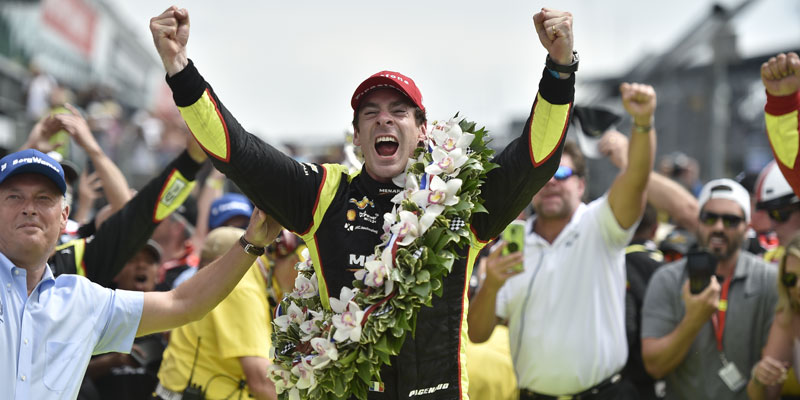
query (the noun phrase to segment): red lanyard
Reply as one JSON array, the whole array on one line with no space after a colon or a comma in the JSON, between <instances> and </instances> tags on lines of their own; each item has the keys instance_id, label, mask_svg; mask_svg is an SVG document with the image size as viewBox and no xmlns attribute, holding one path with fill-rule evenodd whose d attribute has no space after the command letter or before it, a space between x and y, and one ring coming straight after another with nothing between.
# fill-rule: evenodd
<instances>
[{"instance_id":1,"label":"red lanyard","mask_svg":"<svg viewBox=\"0 0 800 400\"><path fill-rule=\"evenodd\" d=\"M716 313L712 315L712 320L715 336L717 343L717 349L722 352L723 348L723 344L722 339L725 326L725 319L728 306L728 295L729 289L733 276L731 276L722 284L721 295L719 301L719 309Z\"/></svg>"}]
</instances>

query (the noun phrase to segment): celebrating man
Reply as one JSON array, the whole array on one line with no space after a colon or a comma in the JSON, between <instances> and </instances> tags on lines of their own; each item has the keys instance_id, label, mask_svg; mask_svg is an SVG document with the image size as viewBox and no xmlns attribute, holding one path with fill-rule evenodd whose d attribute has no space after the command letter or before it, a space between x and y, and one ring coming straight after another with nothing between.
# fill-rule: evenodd
<instances>
[{"instance_id":1,"label":"celebrating man","mask_svg":"<svg viewBox=\"0 0 800 400\"><path fill-rule=\"evenodd\" d=\"M216 167L234 181L255 204L275 217L284 226L300 235L308 245L319 282L321 300L327 307L329 294L337 295L341 288L352 285L355 270L364 266L365 259L380 242L383 222L380 217L393 209L392 197L403 189L392 183L392 178L404 172L408 159L427 134L426 113L420 90L411 78L397 72L383 71L373 75L359 85L352 96L354 143L362 148L365 160L363 169L352 174L342 165L298 163L244 130L233 117L187 57L186 46L189 35L189 17L186 10L172 7L151 20L150 26L156 46L167 72L174 99L185 121ZM416 322L416 335L408 335L399 354L380 370L383 385L375 385L370 399L421 398L462 398L466 392L466 373L463 353L465 314L465 289L475 255L487 241L495 237L526 206L528 201L550 178L558 167L574 90L574 72L577 68L577 58L573 52L572 16L568 13L543 8L533 19L540 41L549 53L539 92L523 133L492 161L501 166L489 172L481 191L487 213L476 214L468 223L472 246L461 250L461 258L443 281L442 297L433 299L433 307L421 309Z\"/></svg>"}]
</instances>

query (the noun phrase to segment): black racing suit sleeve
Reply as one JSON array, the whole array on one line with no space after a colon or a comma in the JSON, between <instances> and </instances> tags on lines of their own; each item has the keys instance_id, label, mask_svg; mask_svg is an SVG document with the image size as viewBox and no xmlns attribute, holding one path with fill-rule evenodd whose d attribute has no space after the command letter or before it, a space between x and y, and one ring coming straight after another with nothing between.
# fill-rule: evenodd
<instances>
[{"instance_id":1,"label":"black racing suit sleeve","mask_svg":"<svg viewBox=\"0 0 800 400\"><path fill-rule=\"evenodd\" d=\"M93 238L87 241L83 260L87 278L103 286L109 286L113 279L130 259L143 247L159 223L154 220L155 211L165 184L175 169L188 180L194 181L197 173L204 164L195 162L185 151L175 159L156 177L152 179L132 198L118 211L110 216L99 228Z\"/></svg>"},{"instance_id":2,"label":"black racing suit sleeve","mask_svg":"<svg viewBox=\"0 0 800 400\"><path fill-rule=\"evenodd\" d=\"M492 161L501 167L490 170L480 190L488 213L475 213L472 219L472 228L478 239L487 241L497 237L510 222L517 218L519 214L530 202L532 198L553 176L559 165L567 131L553 133L562 135L557 148L544 163L534 166L530 158L531 138L530 131L536 106L535 102L521 136L515 139L501 152L494 157ZM556 79L545 69L539 85L539 92L544 99L552 104L572 104L574 97L575 74L566 79Z\"/></svg>"},{"instance_id":3,"label":"black racing suit sleeve","mask_svg":"<svg viewBox=\"0 0 800 400\"><path fill-rule=\"evenodd\" d=\"M209 93L226 128L229 139L230 156L228 161L221 160L207 151L215 167L233 181L254 204L277 220L284 227L299 234L305 232L311 227L319 191L324 179L324 169L316 164L300 163L245 130L222 103L213 89L204 79L191 61L180 73L166 79L173 92L174 101L178 107L196 107L205 91ZM203 133L192 131L196 138Z\"/></svg>"}]
</instances>

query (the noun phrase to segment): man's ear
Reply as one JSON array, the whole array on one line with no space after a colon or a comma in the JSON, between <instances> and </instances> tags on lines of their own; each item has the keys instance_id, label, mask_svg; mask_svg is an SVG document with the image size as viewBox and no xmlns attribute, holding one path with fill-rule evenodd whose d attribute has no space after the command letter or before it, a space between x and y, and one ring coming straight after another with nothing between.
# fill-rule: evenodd
<instances>
[{"instance_id":1,"label":"man's ear","mask_svg":"<svg viewBox=\"0 0 800 400\"><path fill-rule=\"evenodd\" d=\"M60 228L60 232L63 232L66 228L66 226L70 212L70 207L71 206L67 205L62 209L61 215Z\"/></svg>"},{"instance_id":2,"label":"man's ear","mask_svg":"<svg viewBox=\"0 0 800 400\"><path fill-rule=\"evenodd\" d=\"M360 139L360 137L358 129L355 127L354 126L353 140L353 144L356 146L361 146Z\"/></svg>"},{"instance_id":3,"label":"man's ear","mask_svg":"<svg viewBox=\"0 0 800 400\"><path fill-rule=\"evenodd\" d=\"M419 128L420 129L419 140L417 141L423 142L427 140L427 122L424 122Z\"/></svg>"}]
</instances>

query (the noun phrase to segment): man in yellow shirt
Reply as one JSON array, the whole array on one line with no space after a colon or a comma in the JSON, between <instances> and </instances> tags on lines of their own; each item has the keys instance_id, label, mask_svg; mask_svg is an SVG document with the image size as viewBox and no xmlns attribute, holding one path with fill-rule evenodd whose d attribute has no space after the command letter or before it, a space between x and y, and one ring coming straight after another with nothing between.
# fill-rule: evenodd
<instances>
[{"instance_id":1,"label":"man in yellow shirt","mask_svg":"<svg viewBox=\"0 0 800 400\"><path fill-rule=\"evenodd\" d=\"M173 330L158 374L159 384L156 390L157 398L170 399L181 393L188 397L184 391L191 384L201 386L206 399L248 398L248 394L257 399L276 399L274 386L267 377L271 329L270 324L271 319L265 280L258 263L254 263L228 297L202 319ZM220 255L219 250L228 248L240 238L242 229L231 227L220 227L209 233L201 255L201 268Z\"/></svg>"}]
</instances>

